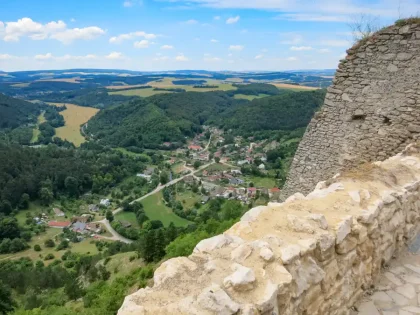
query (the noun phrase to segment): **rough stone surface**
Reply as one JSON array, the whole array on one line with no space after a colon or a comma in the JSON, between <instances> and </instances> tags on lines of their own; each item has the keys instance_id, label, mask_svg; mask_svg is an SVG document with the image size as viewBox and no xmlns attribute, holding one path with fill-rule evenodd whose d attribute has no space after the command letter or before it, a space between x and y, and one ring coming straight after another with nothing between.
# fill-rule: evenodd
<instances>
[{"instance_id":1,"label":"rough stone surface","mask_svg":"<svg viewBox=\"0 0 420 315\"><path fill-rule=\"evenodd\" d=\"M420 41L418 35L420 31L420 24L405 25L401 34L402 27L394 26L381 31L362 43L356 45L348 51L348 56L340 63L332 85L328 90L323 106L310 123L294 157L285 187L282 192L284 198L296 192L307 194L312 191L317 183L364 162L381 161L402 151L404 147L420 136L420 53Z\"/></svg>"},{"instance_id":2,"label":"rough stone surface","mask_svg":"<svg viewBox=\"0 0 420 315\"><path fill-rule=\"evenodd\" d=\"M361 314L409 313L414 314L420 306L420 260L407 261L399 265L392 265L400 252L420 231L420 147L413 143L399 154L365 169L348 178L339 178L339 182L329 181L329 186L323 184L312 197L281 203L271 203L267 206L251 209L242 219L223 234L200 242L191 256L171 259L163 263L155 272L153 287L144 288L126 297L118 315L175 314L234 314L331 315L352 314L353 307ZM291 222L305 222L311 229L296 229ZM348 192L359 191L360 202L355 202ZM374 287L381 291L369 292Z\"/></svg>"}]
</instances>

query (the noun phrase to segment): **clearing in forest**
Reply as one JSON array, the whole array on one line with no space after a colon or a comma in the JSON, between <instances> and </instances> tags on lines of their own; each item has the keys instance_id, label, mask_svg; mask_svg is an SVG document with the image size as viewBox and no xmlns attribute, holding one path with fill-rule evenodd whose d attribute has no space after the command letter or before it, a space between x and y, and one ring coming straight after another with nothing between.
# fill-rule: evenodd
<instances>
[{"instance_id":1,"label":"clearing in forest","mask_svg":"<svg viewBox=\"0 0 420 315\"><path fill-rule=\"evenodd\" d=\"M73 143L77 147L81 145L85 140L80 131L81 126L87 122L91 118L100 110L95 108L89 107L84 107L72 104L64 103L49 103L50 105L61 106L65 106L68 108L60 113L64 118L65 122L65 126L56 129L56 136L69 141Z\"/></svg>"}]
</instances>

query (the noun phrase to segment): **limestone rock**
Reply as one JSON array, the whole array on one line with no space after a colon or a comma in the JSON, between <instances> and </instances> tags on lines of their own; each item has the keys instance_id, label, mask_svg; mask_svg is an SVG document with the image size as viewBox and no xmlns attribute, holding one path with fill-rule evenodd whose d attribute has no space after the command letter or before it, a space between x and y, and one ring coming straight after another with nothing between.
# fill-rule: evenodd
<instances>
[{"instance_id":1,"label":"limestone rock","mask_svg":"<svg viewBox=\"0 0 420 315\"><path fill-rule=\"evenodd\" d=\"M318 226L322 229L327 230L328 228L328 224L326 219L324 215L320 214L311 214L307 216L306 217L306 218L313 221L317 223Z\"/></svg>"},{"instance_id":2,"label":"limestone rock","mask_svg":"<svg viewBox=\"0 0 420 315\"><path fill-rule=\"evenodd\" d=\"M294 259L298 258L300 254L300 247L297 245L290 245L288 246L280 249L281 256L280 257L283 263L283 264L287 264L291 263Z\"/></svg>"},{"instance_id":3,"label":"limestone rock","mask_svg":"<svg viewBox=\"0 0 420 315\"><path fill-rule=\"evenodd\" d=\"M262 258L266 261L270 261L274 259L274 254L272 250L267 247L262 247L259 254L261 258Z\"/></svg>"},{"instance_id":4,"label":"limestone rock","mask_svg":"<svg viewBox=\"0 0 420 315\"><path fill-rule=\"evenodd\" d=\"M154 282L156 286L160 286L169 279L171 279L181 275L185 272L190 272L196 270L197 266L195 263L186 257L181 257L172 259L162 263L160 267L155 271L154 276Z\"/></svg>"},{"instance_id":5,"label":"limestone rock","mask_svg":"<svg viewBox=\"0 0 420 315\"><path fill-rule=\"evenodd\" d=\"M289 197L285 200L286 203L293 202L297 200L304 200L305 198L305 196L301 193L295 193L295 194Z\"/></svg>"},{"instance_id":6,"label":"limestone rock","mask_svg":"<svg viewBox=\"0 0 420 315\"><path fill-rule=\"evenodd\" d=\"M198 243L194 249L194 253L209 253L215 250L216 249L221 248L228 245L232 243L236 243L240 245L241 241L239 238L235 238L230 236L221 234L208 239L203 240Z\"/></svg>"},{"instance_id":7,"label":"limestone rock","mask_svg":"<svg viewBox=\"0 0 420 315\"><path fill-rule=\"evenodd\" d=\"M243 266L239 264L235 264L231 267L234 271L234 273L224 279L223 283L226 288L232 288L237 291L244 291L251 290L254 286L255 281L256 279L253 270L247 267Z\"/></svg>"},{"instance_id":8,"label":"limestone rock","mask_svg":"<svg viewBox=\"0 0 420 315\"><path fill-rule=\"evenodd\" d=\"M304 219L298 217L293 215L287 215L287 219L289 228L294 231L296 232L300 232L312 234L315 232L314 228Z\"/></svg>"},{"instance_id":9,"label":"limestone rock","mask_svg":"<svg viewBox=\"0 0 420 315\"><path fill-rule=\"evenodd\" d=\"M251 255L252 251L253 250L251 246L247 244L241 244L231 252L231 259L239 263L243 263L246 259L247 258Z\"/></svg>"},{"instance_id":10,"label":"limestone rock","mask_svg":"<svg viewBox=\"0 0 420 315\"><path fill-rule=\"evenodd\" d=\"M235 314L239 310L239 305L233 301L229 296L220 286L214 284L205 289L201 292L197 299L199 306L207 310L218 314L225 315Z\"/></svg>"},{"instance_id":11,"label":"limestone rock","mask_svg":"<svg viewBox=\"0 0 420 315\"><path fill-rule=\"evenodd\" d=\"M345 239L348 234L350 234L352 225L353 223L353 217L351 216L346 216L343 221L338 224L337 229L337 236L336 243L339 244Z\"/></svg>"}]
</instances>

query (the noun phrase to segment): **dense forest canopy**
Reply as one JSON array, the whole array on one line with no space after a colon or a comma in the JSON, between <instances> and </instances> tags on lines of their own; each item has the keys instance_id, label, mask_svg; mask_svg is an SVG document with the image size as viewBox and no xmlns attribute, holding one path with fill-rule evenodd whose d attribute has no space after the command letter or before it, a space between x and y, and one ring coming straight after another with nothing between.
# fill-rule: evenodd
<instances>
[{"instance_id":1,"label":"dense forest canopy","mask_svg":"<svg viewBox=\"0 0 420 315\"><path fill-rule=\"evenodd\" d=\"M72 91L64 92L57 92L41 95L37 95L31 96L28 98L40 100L46 102L69 103L84 106L99 108L104 108L121 104L137 98L139 98L135 96L113 95L109 95L107 89L87 89L81 89Z\"/></svg>"},{"instance_id":2,"label":"dense forest canopy","mask_svg":"<svg viewBox=\"0 0 420 315\"><path fill-rule=\"evenodd\" d=\"M218 118L214 121L225 129L231 129L237 132L245 131L278 130L289 130L307 126L314 113L323 103L325 95L325 90L316 90L318 91L300 92L287 92L280 95L256 99L244 105L233 107L226 111Z\"/></svg>"},{"instance_id":3,"label":"dense forest canopy","mask_svg":"<svg viewBox=\"0 0 420 315\"><path fill-rule=\"evenodd\" d=\"M146 148L159 148L163 142L182 143L185 136L191 136L200 131L203 124L214 124L227 129L232 129L236 132L243 132L269 130L289 130L306 126L314 113L321 105L325 95L324 90L305 92L277 92L281 94L254 100L250 102L242 100L235 100L229 93L221 92L163 94L135 101L101 111L89 123L88 132L94 135L94 139L106 144L116 146ZM275 93L274 86L263 84L253 84L249 87L245 86L241 87L246 93Z\"/></svg>"},{"instance_id":4,"label":"dense forest canopy","mask_svg":"<svg viewBox=\"0 0 420 315\"><path fill-rule=\"evenodd\" d=\"M0 93L0 129L4 129L8 128L13 129L23 125L36 122L37 118L41 111L42 107L40 104L33 103L18 99L13 98Z\"/></svg>"},{"instance_id":5,"label":"dense forest canopy","mask_svg":"<svg viewBox=\"0 0 420 315\"><path fill-rule=\"evenodd\" d=\"M185 142L184 136L193 136L208 119L221 113L232 106L246 102L236 100L230 97L226 93L220 92L201 93L195 92L188 93L162 94L138 100L119 106L114 107L101 111L89 122L88 133L93 134L95 139L103 143L116 146L148 148L157 148L164 142Z\"/></svg>"}]
</instances>

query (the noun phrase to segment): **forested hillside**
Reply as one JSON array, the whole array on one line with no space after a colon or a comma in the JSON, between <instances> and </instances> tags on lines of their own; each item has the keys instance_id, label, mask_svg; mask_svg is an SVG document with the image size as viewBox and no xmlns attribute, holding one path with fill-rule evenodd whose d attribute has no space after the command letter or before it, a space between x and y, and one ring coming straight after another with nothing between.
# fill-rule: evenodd
<instances>
[{"instance_id":1,"label":"forested hillside","mask_svg":"<svg viewBox=\"0 0 420 315\"><path fill-rule=\"evenodd\" d=\"M234 107L224 112L221 116L216 118L215 122L225 129L232 129L237 133L244 132L268 130L290 130L302 127L306 127L315 112L323 103L325 95L325 90L316 90L318 91L300 92L286 92L280 95L256 99L244 105Z\"/></svg>"},{"instance_id":2,"label":"forested hillside","mask_svg":"<svg viewBox=\"0 0 420 315\"><path fill-rule=\"evenodd\" d=\"M65 103L69 103L84 106L99 108L104 108L121 104L137 98L138 97L133 96L113 95L109 95L107 89L82 89L78 90L64 92L55 92L47 94L41 95L35 95L28 98L40 100L46 102Z\"/></svg>"},{"instance_id":3,"label":"forested hillside","mask_svg":"<svg viewBox=\"0 0 420 315\"><path fill-rule=\"evenodd\" d=\"M222 92L201 93L191 92L189 93L163 94L134 101L120 106L109 108L98 113L89 123L87 132L102 143L109 144L116 146L146 148L157 148L164 142L180 143L185 141L183 137L194 135L208 119L221 113L230 107L246 103L234 99Z\"/></svg>"},{"instance_id":4,"label":"forested hillside","mask_svg":"<svg viewBox=\"0 0 420 315\"><path fill-rule=\"evenodd\" d=\"M41 105L32 103L18 99L13 98L0 93L0 129L7 129L5 128L13 129L26 124L36 122L37 116L40 114L42 106Z\"/></svg>"}]
</instances>

